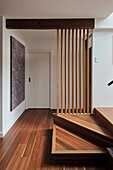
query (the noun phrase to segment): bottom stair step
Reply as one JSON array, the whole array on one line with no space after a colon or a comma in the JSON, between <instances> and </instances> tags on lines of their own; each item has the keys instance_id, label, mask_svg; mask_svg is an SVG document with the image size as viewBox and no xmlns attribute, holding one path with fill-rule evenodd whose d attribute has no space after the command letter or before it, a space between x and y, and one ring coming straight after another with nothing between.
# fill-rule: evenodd
<instances>
[{"instance_id":1,"label":"bottom stair step","mask_svg":"<svg viewBox=\"0 0 113 170\"><path fill-rule=\"evenodd\" d=\"M104 148L101 148L78 136L72 133L71 133L64 129L54 124L53 128L52 145L52 163L55 164L88 164L101 163L106 160L106 152Z\"/></svg>"}]
</instances>

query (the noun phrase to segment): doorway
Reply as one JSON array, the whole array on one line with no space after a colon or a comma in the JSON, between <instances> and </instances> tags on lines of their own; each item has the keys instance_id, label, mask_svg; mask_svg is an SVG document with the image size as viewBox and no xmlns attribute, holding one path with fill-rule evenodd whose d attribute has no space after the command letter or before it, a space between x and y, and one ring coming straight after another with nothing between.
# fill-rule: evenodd
<instances>
[{"instance_id":1,"label":"doorway","mask_svg":"<svg viewBox=\"0 0 113 170\"><path fill-rule=\"evenodd\" d=\"M35 53L30 53L29 58L29 108L49 108L50 105L49 100L49 88L50 84L49 79L49 52L37 52Z\"/></svg>"}]
</instances>

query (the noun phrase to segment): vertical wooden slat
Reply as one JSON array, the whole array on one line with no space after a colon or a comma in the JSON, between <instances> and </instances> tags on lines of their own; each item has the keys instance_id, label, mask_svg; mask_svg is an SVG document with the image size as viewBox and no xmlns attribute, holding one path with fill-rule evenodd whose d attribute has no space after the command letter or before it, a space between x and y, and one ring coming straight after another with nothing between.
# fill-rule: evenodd
<instances>
[{"instance_id":1,"label":"vertical wooden slat","mask_svg":"<svg viewBox=\"0 0 113 170\"><path fill-rule=\"evenodd\" d=\"M67 30L65 28L65 115L67 112Z\"/></svg>"},{"instance_id":2,"label":"vertical wooden slat","mask_svg":"<svg viewBox=\"0 0 113 170\"><path fill-rule=\"evenodd\" d=\"M72 31L72 113L74 113L74 28Z\"/></svg>"},{"instance_id":3,"label":"vertical wooden slat","mask_svg":"<svg viewBox=\"0 0 113 170\"><path fill-rule=\"evenodd\" d=\"M83 31L83 113L85 113L85 28Z\"/></svg>"},{"instance_id":4,"label":"vertical wooden slat","mask_svg":"<svg viewBox=\"0 0 113 170\"><path fill-rule=\"evenodd\" d=\"M81 113L81 28L79 31L79 113Z\"/></svg>"},{"instance_id":5,"label":"vertical wooden slat","mask_svg":"<svg viewBox=\"0 0 113 170\"><path fill-rule=\"evenodd\" d=\"M91 114L93 114L93 30L92 30L91 43Z\"/></svg>"},{"instance_id":6,"label":"vertical wooden slat","mask_svg":"<svg viewBox=\"0 0 113 170\"><path fill-rule=\"evenodd\" d=\"M59 112L59 29L57 29L57 115Z\"/></svg>"},{"instance_id":7,"label":"vertical wooden slat","mask_svg":"<svg viewBox=\"0 0 113 170\"><path fill-rule=\"evenodd\" d=\"M63 113L63 29L61 29L61 113Z\"/></svg>"},{"instance_id":8,"label":"vertical wooden slat","mask_svg":"<svg viewBox=\"0 0 113 170\"><path fill-rule=\"evenodd\" d=\"M75 76L76 82L76 115L78 112L78 29L76 29L76 64L75 62L76 68L76 78Z\"/></svg>"},{"instance_id":9,"label":"vertical wooden slat","mask_svg":"<svg viewBox=\"0 0 113 170\"><path fill-rule=\"evenodd\" d=\"M87 113L89 113L89 29L87 29Z\"/></svg>"},{"instance_id":10,"label":"vertical wooden slat","mask_svg":"<svg viewBox=\"0 0 113 170\"><path fill-rule=\"evenodd\" d=\"M68 112L70 115L70 28L68 31Z\"/></svg>"}]
</instances>

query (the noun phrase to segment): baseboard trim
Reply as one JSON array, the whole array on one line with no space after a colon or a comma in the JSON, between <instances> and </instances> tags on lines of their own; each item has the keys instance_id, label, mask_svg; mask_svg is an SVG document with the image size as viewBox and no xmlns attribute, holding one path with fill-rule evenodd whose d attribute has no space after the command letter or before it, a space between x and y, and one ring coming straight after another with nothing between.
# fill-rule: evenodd
<instances>
[{"instance_id":1,"label":"baseboard trim","mask_svg":"<svg viewBox=\"0 0 113 170\"><path fill-rule=\"evenodd\" d=\"M30 110L50 110L50 108L27 108Z\"/></svg>"},{"instance_id":2,"label":"baseboard trim","mask_svg":"<svg viewBox=\"0 0 113 170\"><path fill-rule=\"evenodd\" d=\"M3 134L4 133L0 132L0 138L3 138Z\"/></svg>"}]
</instances>

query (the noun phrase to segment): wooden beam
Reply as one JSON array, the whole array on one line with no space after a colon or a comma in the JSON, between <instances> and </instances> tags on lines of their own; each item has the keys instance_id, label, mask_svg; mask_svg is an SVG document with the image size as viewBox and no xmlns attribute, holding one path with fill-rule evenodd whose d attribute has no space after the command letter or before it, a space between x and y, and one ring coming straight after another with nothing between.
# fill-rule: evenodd
<instances>
[{"instance_id":1,"label":"wooden beam","mask_svg":"<svg viewBox=\"0 0 113 170\"><path fill-rule=\"evenodd\" d=\"M57 31L57 113L59 113L59 28Z\"/></svg>"},{"instance_id":2,"label":"wooden beam","mask_svg":"<svg viewBox=\"0 0 113 170\"><path fill-rule=\"evenodd\" d=\"M68 28L75 29L93 29L94 27L94 19L6 19L6 28L9 29L67 29L65 28L70 29Z\"/></svg>"},{"instance_id":3,"label":"wooden beam","mask_svg":"<svg viewBox=\"0 0 113 170\"><path fill-rule=\"evenodd\" d=\"M61 113L63 113L63 29L61 29Z\"/></svg>"},{"instance_id":4,"label":"wooden beam","mask_svg":"<svg viewBox=\"0 0 113 170\"><path fill-rule=\"evenodd\" d=\"M72 31L72 113L74 113L74 28Z\"/></svg>"},{"instance_id":5,"label":"wooden beam","mask_svg":"<svg viewBox=\"0 0 113 170\"><path fill-rule=\"evenodd\" d=\"M65 29L65 115L67 112L67 29Z\"/></svg>"},{"instance_id":6,"label":"wooden beam","mask_svg":"<svg viewBox=\"0 0 113 170\"><path fill-rule=\"evenodd\" d=\"M75 62L76 68L76 78L75 76L76 82L76 115L78 112L78 29L76 29L76 64Z\"/></svg>"}]
</instances>

